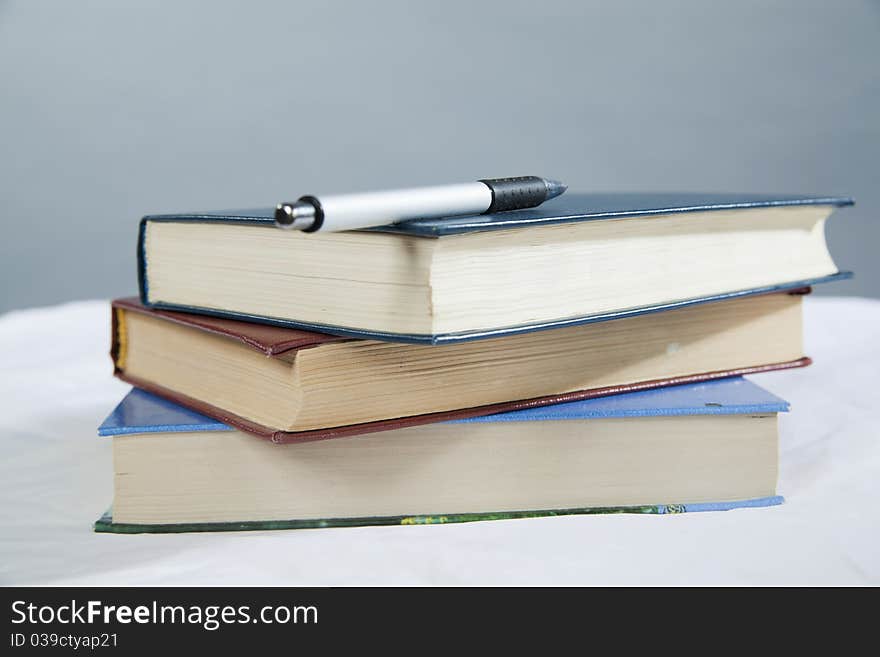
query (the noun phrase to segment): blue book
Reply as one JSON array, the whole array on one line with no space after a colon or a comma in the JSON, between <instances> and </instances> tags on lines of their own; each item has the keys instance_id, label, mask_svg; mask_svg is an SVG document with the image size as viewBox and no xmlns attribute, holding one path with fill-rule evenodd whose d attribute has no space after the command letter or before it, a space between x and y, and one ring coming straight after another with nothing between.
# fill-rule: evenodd
<instances>
[{"instance_id":1,"label":"blue book","mask_svg":"<svg viewBox=\"0 0 880 657\"><path fill-rule=\"evenodd\" d=\"M273 227L273 208L144 216L141 223L138 252L141 302L147 306L368 339L436 344L488 338L631 316L736 297L792 289L851 276L834 265L824 241L823 223L835 208L852 204L846 197L721 194L567 194L536 208L496 214L412 221L352 232L303 234Z\"/></svg>"},{"instance_id":2,"label":"blue book","mask_svg":"<svg viewBox=\"0 0 880 657\"><path fill-rule=\"evenodd\" d=\"M576 514L613 513L662 514L778 505L784 500L776 494L777 448L777 413L788 411L787 403L746 379L730 379L657 389L312 443L280 445L262 441L211 418L138 389L132 389L97 431L113 440L115 475L114 507L95 524L96 531L126 533L247 530L372 525L426 524Z\"/></svg>"}]
</instances>

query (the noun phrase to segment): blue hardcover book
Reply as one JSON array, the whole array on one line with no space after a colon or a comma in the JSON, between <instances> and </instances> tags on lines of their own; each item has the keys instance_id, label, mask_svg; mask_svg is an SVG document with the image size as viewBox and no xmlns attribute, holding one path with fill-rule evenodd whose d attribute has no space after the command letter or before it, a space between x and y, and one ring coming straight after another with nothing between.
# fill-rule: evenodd
<instances>
[{"instance_id":1,"label":"blue hardcover book","mask_svg":"<svg viewBox=\"0 0 880 657\"><path fill-rule=\"evenodd\" d=\"M784 500L776 494L777 450L777 413L788 411L788 403L743 378L657 389L365 435L303 444L274 445L142 390L133 389L102 424L97 433L113 438L115 477L114 507L95 524L95 531L124 533L247 530L397 524L424 524L576 514L617 513L662 514L778 505Z\"/></svg>"},{"instance_id":2,"label":"blue hardcover book","mask_svg":"<svg viewBox=\"0 0 880 657\"><path fill-rule=\"evenodd\" d=\"M435 344L494 337L618 318L736 297L797 288L850 276L836 267L825 245L823 224L834 208L852 204L849 198L833 197L697 194L567 194L533 209L487 215L411 221L360 231L305 234L273 227L273 208L144 216L141 223L138 253L140 294L144 305L360 338Z\"/></svg>"}]
</instances>

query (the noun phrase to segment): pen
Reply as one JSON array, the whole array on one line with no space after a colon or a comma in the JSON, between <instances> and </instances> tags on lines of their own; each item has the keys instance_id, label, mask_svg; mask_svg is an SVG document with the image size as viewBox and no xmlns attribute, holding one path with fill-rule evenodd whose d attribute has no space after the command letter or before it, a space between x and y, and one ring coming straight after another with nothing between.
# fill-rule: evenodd
<instances>
[{"instance_id":1,"label":"pen","mask_svg":"<svg viewBox=\"0 0 880 657\"><path fill-rule=\"evenodd\" d=\"M486 179L468 183L374 192L316 197L308 195L300 197L297 201L278 204L275 211L275 224L281 228L299 230L305 232L351 230L421 218L431 218L490 213L535 207L563 193L568 188L559 181L533 176Z\"/></svg>"}]
</instances>

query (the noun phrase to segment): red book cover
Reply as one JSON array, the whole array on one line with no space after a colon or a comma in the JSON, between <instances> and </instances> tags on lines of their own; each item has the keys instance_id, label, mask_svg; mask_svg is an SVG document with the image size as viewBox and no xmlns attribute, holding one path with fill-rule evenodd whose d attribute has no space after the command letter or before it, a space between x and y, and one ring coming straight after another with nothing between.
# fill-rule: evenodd
<instances>
[{"instance_id":1,"label":"red book cover","mask_svg":"<svg viewBox=\"0 0 880 657\"><path fill-rule=\"evenodd\" d=\"M770 363L649 380L510 401L460 409L420 414L348 425L300 431L283 431L257 423L212 405L177 392L155 382L142 380L125 373L126 336L120 325L120 318L124 312L142 313L187 327L223 336L241 343L270 357L331 343L350 341L355 339L307 331L181 312L175 312L146 308L135 298L126 298L113 301L111 355L116 376L126 382L197 411L242 430L277 443L302 442L349 436L463 418L473 417L666 386L686 384L810 365L811 359L804 357L784 362ZM807 294L810 288L804 288L787 294Z\"/></svg>"}]
</instances>

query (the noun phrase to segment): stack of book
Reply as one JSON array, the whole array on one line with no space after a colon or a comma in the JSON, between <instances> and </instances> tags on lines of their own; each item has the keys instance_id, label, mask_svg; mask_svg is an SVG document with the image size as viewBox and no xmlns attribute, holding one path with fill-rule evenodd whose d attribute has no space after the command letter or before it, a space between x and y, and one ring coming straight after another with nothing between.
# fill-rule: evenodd
<instances>
[{"instance_id":1,"label":"stack of book","mask_svg":"<svg viewBox=\"0 0 880 657\"><path fill-rule=\"evenodd\" d=\"M664 513L777 504L777 414L789 405L741 376L810 364L802 345L802 300L812 285L843 278L825 246L824 221L847 198L569 193L532 210L411 222L358 231L308 234L278 230L272 224L272 209L144 217L137 248L140 297L113 301L112 352L116 376L135 386L98 430L113 441L114 501L95 529L112 532L159 532L428 523L596 512Z\"/></svg>"}]
</instances>

